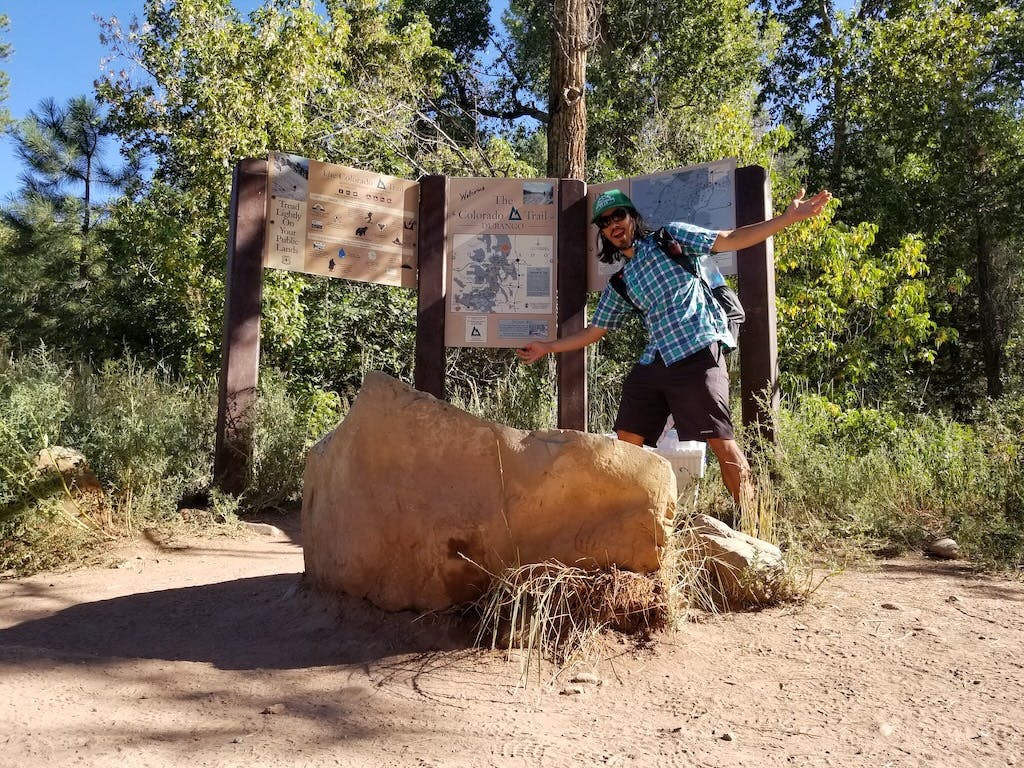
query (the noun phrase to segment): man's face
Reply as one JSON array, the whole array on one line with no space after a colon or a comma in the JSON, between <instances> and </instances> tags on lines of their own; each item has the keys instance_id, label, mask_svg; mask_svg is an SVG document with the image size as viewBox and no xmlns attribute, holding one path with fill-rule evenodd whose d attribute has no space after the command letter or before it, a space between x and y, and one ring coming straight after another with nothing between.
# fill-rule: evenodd
<instances>
[{"instance_id":1,"label":"man's face","mask_svg":"<svg viewBox=\"0 0 1024 768\"><path fill-rule=\"evenodd\" d=\"M620 207L607 212L600 217L597 222L604 237L608 240L620 251L624 251L632 247L635 231L635 221L626 208Z\"/></svg>"}]
</instances>

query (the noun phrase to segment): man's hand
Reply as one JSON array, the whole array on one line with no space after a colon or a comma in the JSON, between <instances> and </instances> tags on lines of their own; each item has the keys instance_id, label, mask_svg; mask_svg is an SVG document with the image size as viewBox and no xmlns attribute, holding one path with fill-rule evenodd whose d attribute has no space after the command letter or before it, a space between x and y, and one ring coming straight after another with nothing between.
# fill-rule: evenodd
<instances>
[{"instance_id":1,"label":"man's hand","mask_svg":"<svg viewBox=\"0 0 1024 768\"><path fill-rule=\"evenodd\" d=\"M543 357L550 351L549 344L545 342L534 341L517 350L517 354L522 362L527 364L531 364Z\"/></svg>"},{"instance_id":2,"label":"man's hand","mask_svg":"<svg viewBox=\"0 0 1024 768\"><path fill-rule=\"evenodd\" d=\"M518 349L517 354L522 362L528 364L533 363L550 353L556 354L581 349L601 339L607 331L599 326L590 325L566 337L549 341L533 341Z\"/></svg>"},{"instance_id":3,"label":"man's hand","mask_svg":"<svg viewBox=\"0 0 1024 768\"><path fill-rule=\"evenodd\" d=\"M796 223L820 214L832 197L831 193L826 190L822 190L809 199L805 199L805 190L801 188L799 196L791 202L784 214L789 223Z\"/></svg>"}]
</instances>

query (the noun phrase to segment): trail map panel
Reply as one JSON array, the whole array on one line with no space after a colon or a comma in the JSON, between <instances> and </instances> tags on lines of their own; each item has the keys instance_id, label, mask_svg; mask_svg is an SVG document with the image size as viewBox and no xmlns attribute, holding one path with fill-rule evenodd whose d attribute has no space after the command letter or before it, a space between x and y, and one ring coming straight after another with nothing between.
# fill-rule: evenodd
<instances>
[{"instance_id":1,"label":"trail map panel","mask_svg":"<svg viewBox=\"0 0 1024 768\"><path fill-rule=\"evenodd\" d=\"M552 340L555 332L555 297L557 210L556 200L557 186L554 180L524 180L493 178L453 179L449 188L448 301L446 309L446 346L519 347L531 340Z\"/></svg>"},{"instance_id":2,"label":"trail map panel","mask_svg":"<svg viewBox=\"0 0 1024 768\"><path fill-rule=\"evenodd\" d=\"M269 160L269 205L264 266L340 278L415 288L417 247L418 183L381 174L315 161L285 153L271 153Z\"/></svg>"},{"instance_id":3,"label":"trail map panel","mask_svg":"<svg viewBox=\"0 0 1024 768\"><path fill-rule=\"evenodd\" d=\"M732 229L736 227L734 181L736 164L735 157L719 161L606 183L590 185L587 192L587 211L592 210L594 200L607 189L620 189L628 195L637 207L649 228L656 229L672 221L681 221L716 230ZM610 265L601 263L597 257L598 228L590 224L588 244L588 291L602 291L608 279L621 267L621 263ZM713 257L723 274L735 274L737 270L735 252L717 253Z\"/></svg>"}]
</instances>

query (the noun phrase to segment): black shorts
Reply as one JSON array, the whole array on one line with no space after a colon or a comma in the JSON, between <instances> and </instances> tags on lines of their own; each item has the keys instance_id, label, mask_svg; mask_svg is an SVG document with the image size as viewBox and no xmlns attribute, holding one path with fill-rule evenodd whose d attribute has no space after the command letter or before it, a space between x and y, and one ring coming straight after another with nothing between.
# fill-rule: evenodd
<instances>
[{"instance_id":1,"label":"black shorts","mask_svg":"<svg viewBox=\"0 0 1024 768\"><path fill-rule=\"evenodd\" d=\"M716 342L698 352L671 365L666 365L659 355L652 364L634 366L624 383L622 397L614 428L643 436L646 445L655 446L664 429L669 415L673 416L679 440L694 440L705 441L710 438L734 439L734 432L729 405L729 383L726 356L720 344Z\"/></svg>"}]
</instances>

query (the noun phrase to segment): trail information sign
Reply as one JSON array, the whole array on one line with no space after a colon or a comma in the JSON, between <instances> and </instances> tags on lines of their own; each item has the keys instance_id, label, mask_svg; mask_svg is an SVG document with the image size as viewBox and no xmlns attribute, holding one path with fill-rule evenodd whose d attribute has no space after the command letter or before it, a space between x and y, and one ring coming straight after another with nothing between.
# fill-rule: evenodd
<instances>
[{"instance_id":1,"label":"trail information sign","mask_svg":"<svg viewBox=\"0 0 1024 768\"><path fill-rule=\"evenodd\" d=\"M416 288L416 244L419 189L416 182L356 169L324 163L289 154L271 153L269 157L267 229L264 253L264 266L346 279Z\"/></svg>"},{"instance_id":2,"label":"trail information sign","mask_svg":"<svg viewBox=\"0 0 1024 768\"><path fill-rule=\"evenodd\" d=\"M445 219L444 344L450 347L519 347L531 340L555 339L557 311L556 288L559 217L559 183L557 179L450 178L443 206ZM420 186L417 182L275 152L269 158L264 266L332 277L417 288L417 250ZM686 221L712 229L736 228L735 158L589 186L586 206L588 217L595 198L607 189L617 188L629 195L652 230L671 221ZM605 265L597 261L597 227L587 222L587 290L600 291L621 264ZM736 274L736 253L722 253L714 257L723 274Z\"/></svg>"},{"instance_id":3,"label":"trail information sign","mask_svg":"<svg viewBox=\"0 0 1024 768\"><path fill-rule=\"evenodd\" d=\"M518 347L531 340L550 340L554 338L556 327L555 279L558 218L557 181L549 179L531 180L500 178L451 178L448 197L447 300L445 320L445 342L447 346Z\"/></svg>"},{"instance_id":4,"label":"trail information sign","mask_svg":"<svg viewBox=\"0 0 1024 768\"><path fill-rule=\"evenodd\" d=\"M592 210L594 200L607 189L619 189L630 197L650 229L656 229L672 221L681 221L716 230L732 229L736 228L735 179L736 163L734 157L722 160L613 182L589 185L587 189L587 211ZM609 278L622 264L602 264L597 257L598 227L590 223L588 230L588 291L601 291ZM737 274L736 252L717 253L713 257L723 274Z\"/></svg>"}]
</instances>

